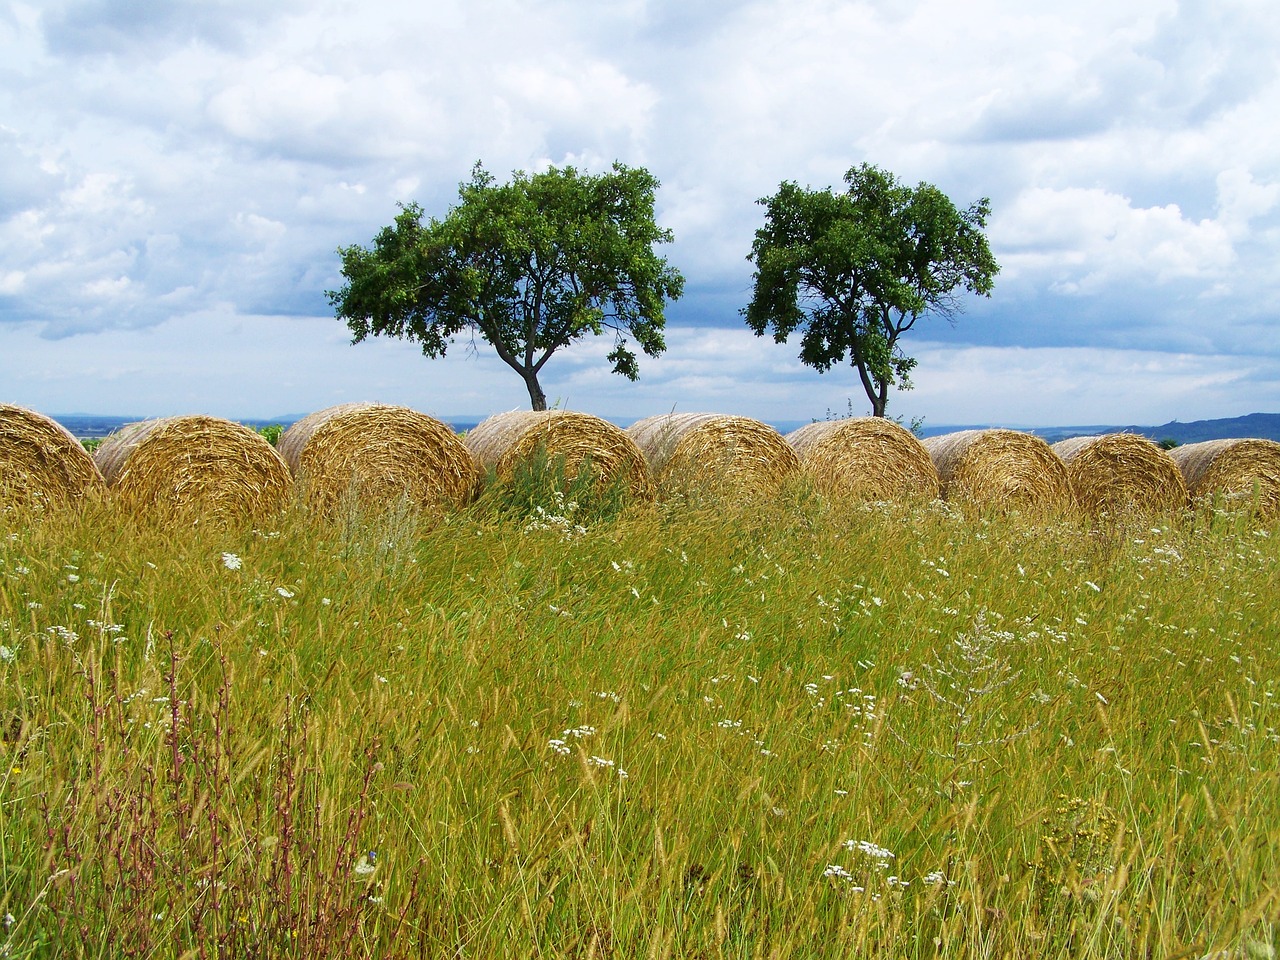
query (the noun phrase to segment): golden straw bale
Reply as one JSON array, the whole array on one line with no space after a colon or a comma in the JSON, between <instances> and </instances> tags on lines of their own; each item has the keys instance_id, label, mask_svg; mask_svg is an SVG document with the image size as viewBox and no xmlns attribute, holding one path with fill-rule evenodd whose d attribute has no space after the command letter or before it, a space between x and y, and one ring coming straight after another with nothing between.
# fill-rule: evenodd
<instances>
[{"instance_id":1,"label":"golden straw bale","mask_svg":"<svg viewBox=\"0 0 1280 960\"><path fill-rule=\"evenodd\" d=\"M1179 446L1170 451L1170 455L1181 471L1192 498L1200 502L1220 498L1237 505L1248 507L1265 519L1280 517L1280 443L1266 439L1240 438L1207 441Z\"/></svg>"},{"instance_id":2,"label":"golden straw bale","mask_svg":"<svg viewBox=\"0 0 1280 960\"><path fill-rule=\"evenodd\" d=\"M476 492L480 477L479 469L470 451L450 427L440 421L405 407L366 403L347 403L320 410L296 422L282 435L277 448L291 470L303 496L312 508L323 512L334 509L345 500L374 508L388 507L403 499L428 511L466 506Z\"/></svg>"},{"instance_id":3,"label":"golden straw bale","mask_svg":"<svg viewBox=\"0 0 1280 960\"><path fill-rule=\"evenodd\" d=\"M544 411L517 411L494 414L467 433L463 440L482 470L493 470L499 482L509 482L518 467L530 464L541 454L551 462L563 462L565 479L573 481L588 463L599 488L603 489L615 483L624 484L633 499L642 500L652 497L652 486L643 456L626 432L605 420L588 414L560 410Z\"/></svg>"},{"instance_id":4,"label":"golden straw bale","mask_svg":"<svg viewBox=\"0 0 1280 960\"><path fill-rule=\"evenodd\" d=\"M773 495L801 468L798 455L773 427L751 418L707 413L673 413L641 419L626 431L641 450L657 483L668 492L731 492L740 496Z\"/></svg>"},{"instance_id":5,"label":"golden straw bale","mask_svg":"<svg viewBox=\"0 0 1280 960\"><path fill-rule=\"evenodd\" d=\"M884 417L860 417L811 423L788 434L785 439L798 453L803 469L813 480L818 490L826 496L843 500L896 501L932 500L939 496L940 486L937 469L924 446L911 431Z\"/></svg>"},{"instance_id":6,"label":"golden straw bale","mask_svg":"<svg viewBox=\"0 0 1280 960\"><path fill-rule=\"evenodd\" d=\"M1147 438L1135 434L1118 433L1067 439L1054 444L1051 448L1066 464L1075 502L1085 512L1093 514L1147 513L1164 514L1181 510L1187 506L1187 490L1181 473L1169 454Z\"/></svg>"},{"instance_id":7,"label":"golden straw bale","mask_svg":"<svg viewBox=\"0 0 1280 960\"><path fill-rule=\"evenodd\" d=\"M0 510L30 506L46 509L64 506L77 502L86 495L104 488L103 480L89 453L65 427L44 415L19 406L0 404Z\"/></svg>"},{"instance_id":8,"label":"golden straw bale","mask_svg":"<svg viewBox=\"0 0 1280 960\"><path fill-rule=\"evenodd\" d=\"M1039 511L1059 510L1071 503L1071 488L1065 465L1044 440L1031 434L1004 429L962 431L925 439L923 443L937 469L944 498L979 508L1012 509Z\"/></svg>"},{"instance_id":9,"label":"golden straw bale","mask_svg":"<svg viewBox=\"0 0 1280 960\"><path fill-rule=\"evenodd\" d=\"M292 481L287 465L267 440L242 424L207 416L181 416L130 423L106 439L94 455L113 497L132 510L164 520L180 519L194 523L223 523L262 518L283 508L290 498Z\"/></svg>"}]
</instances>

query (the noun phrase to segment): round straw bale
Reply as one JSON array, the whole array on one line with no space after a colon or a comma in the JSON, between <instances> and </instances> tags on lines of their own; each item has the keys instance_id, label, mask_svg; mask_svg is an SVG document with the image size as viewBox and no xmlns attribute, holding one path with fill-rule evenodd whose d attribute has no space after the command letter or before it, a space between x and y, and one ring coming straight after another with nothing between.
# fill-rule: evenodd
<instances>
[{"instance_id":1,"label":"round straw bale","mask_svg":"<svg viewBox=\"0 0 1280 960\"><path fill-rule=\"evenodd\" d=\"M1199 501L1211 500L1216 497L1252 509L1265 520L1280 517L1280 443L1263 439L1242 438L1213 440L1179 446L1172 449L1170 455L1181 471L1192 498Z\"/></svg>"},{"instance_id":2,"label":"round straw bale","mask_svg":"<svg viewBox=\"0 0 1280 960\"><path fill-rule=\"evenodd\" d=\"M113 496L132 510L152 514L159 518L220 523L262 518L286 506L292 483L287 465L267 440L242 424L207 416L181 416L130 423L106 439L94 454L96 462Z\"/></svg>"},{"instance_id":3,"label":"round straw bale","mask_svg":"<svg viewBox=\"0 0 1280 960\"><path fill-rule=\"evenodd\" d=\"M1134 434L1118 433L1067 439L1053 445L1052 450L1065 462L1076 506L1090 514L1149 513L1167 513L1184 509L1187 503L1187 489L1177 465L1167 453L1147 438Z\"/></svg>"},{"instance_id":4,"label":"round straw bale","mask_svg":"<svg viewBox=\"0 0 1280 960\"><path fill-rule=\"evenodd\" d=\"M89 453L65 427L44 415L19 406L0 404L0 510L29 506L46 509L72 504L91 492L103 490L103 480Z\"/></svg>"},{"instance_id":5,"label":"round straw bale","mask_svg":"<svg viewBox=\"0 0 1280 960\"><path fill-rule=\"evenodd\" d=\"M819 491L829 497L852 500L891 501L931 500L938 497L940 490L938 473L927 450L911 431L884 417L860 417L811 423L788 434L786 439L799 455L803 470L811 477Z\"/></svg>"},{"instance_id":6,"label":"round straw bale","mask_svg":"<svg viewBox=\"0 0 1280 960\"><path fill-rule=\"evenodd\" d=\"M320 410L296 422L282 436L277 447L298 484L301 493L313 508L325 512L338 506L345 498L370 507L388 507L403 498L418 507L433 510L464 506L475 495L480 473L472 454L450 427L440 421L405 407L365 403L347 403Z\"/></svg>"},{"instance_id":7,"label":"round straw bale","mask_svg":"<svg viewBox=\"0 0 1280 960\"><path fill-rule=\"evenodd\" d=\"M566 479L573 481L587 464L592 471L601 490L615 483L624 484L633 499L649 499L652 495L652 487L643 455L625 431L607 421L588 414L561 410L543 411L517 411L494 414L466 433L464 442L483 471L493 469L499 482L509 482L517 468L532 462L541 454L551 461L562 461Z\"/></svg>"},{"instance_id":8,"label":"round straw bale","mask_svg":"<svg viewBox=\"0 0 1280 960\"><path fill-rule=\"evenodd\" d=\"M1036 511L1060 509L1071 502L1071 489L1065 465L1044 440L1031 434L1004 429L962 431L925 439L923 443L937 469L944 499L983 508L1010 508Z\"/></svg>"},{"instance_id":9,"label":"round straw bale","mask_svg":"<svg viewBox=\"0 0 1280 960\"><path fill-rule=\"evenodd\" d=\"M732 492L738 496L772 495L801 467L798 455L773 427L751 418L707 413L673 413L641 419L626 430L643 453L653 476L661 487L672 492Z\"/></svg>"}]
</instances>

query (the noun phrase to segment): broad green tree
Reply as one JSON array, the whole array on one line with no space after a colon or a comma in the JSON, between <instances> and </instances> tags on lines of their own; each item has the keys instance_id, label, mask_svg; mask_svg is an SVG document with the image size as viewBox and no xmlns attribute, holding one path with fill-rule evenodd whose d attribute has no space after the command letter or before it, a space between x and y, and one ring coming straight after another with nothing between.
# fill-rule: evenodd
<instances>
[{"instance_id":1,"label":"broad green tree","mask_svg":"<svg viewBox=\"0 0 1280 960\"><path fill-rule=\"evenodd\" d=\"M635 381L639 372L633 343L649 357L664 351L665 303L681 296L684 277L655 252L655 245L672 241L672 234L655 222L654 197L658 182L647 170L615 163L609 173L594 176L566 166L530 175L517 171L509 183L501 184L478 163L459 189L459 201L443 219L425 218L418 204L404 205L392 225L381 230L368 248L356 245L339 249L345 286L327 294L338 318L347 322L356 344L372 334L418 341L426 357L440 357L460 333L486 340L526 384L533 410L546 410L546 396L538 377L554 352L584 337L612 333L615 345L608 357L614 372Z\"/></svg>"},{"instance_id":2,"label":"broad green tree","mask_svg":"<svg viewBox=\"0 0 1280 960\"><path fill-rule=\"evenodd\" d=\"M875 416L884 416L891 386L910 389L910 373L918 361L904 353L900 341L922 315L935 314L954 321L964 292L989 296L999 268L983 233L991 206L986 197L961 210L934 185L904 186L885 170L865 163L846 172L844 191L805 189L792 182L782 182L777 193L759 201L767 209L765 225L757 230L749 259L755 263L753 298L742 313L748 326L759 336L771 331L780 344L800 329L800 360L823 373L847 357L857 371Z\"/></svg>"}]
</instances>

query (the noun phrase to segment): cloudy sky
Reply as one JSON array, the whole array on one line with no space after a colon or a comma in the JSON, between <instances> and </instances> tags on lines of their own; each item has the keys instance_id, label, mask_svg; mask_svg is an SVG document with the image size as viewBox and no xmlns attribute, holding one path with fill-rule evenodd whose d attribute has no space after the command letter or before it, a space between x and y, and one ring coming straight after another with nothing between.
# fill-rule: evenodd
<instances>
[{"instance_id":1,"label":"cloudy sky","mask_svg":"<svg viewBox=\"0 0 1280 960\"><path fill-rule=\"evenodd\" d=\"M409 200L443 216L475 161L500 175L567 163L602 173L614 159L648 168L661 180L657 214L677 239L661 250L687 277L686 296L668 308L668 353L642 362L636 385L607 372L608 343L584 343L548 363L543 388L560 405L624 421L671 410L737 413L776 422L868 410L850 366L820 375L798 364L796 347L751 335L738 315L751 293L750 241L763 216L755 202L785 180L826 188L863 160L887 168L907 183L936 183L960 206L991 197L990 241L1002 269L990 300L972 298L956 324L924 318L904 344L919 361L913 392L894 395L888 412L934 424L1145 424L1280 411L1280 9L1273 0L1065 0L1051 5L1004 0L343 0L0 0L0 400L52 413L277 417L359 399L401 404L450 419L528 406L523 384L490 353L458 344L446 360L426 360L412 343L376 339L354 346L323 293L341 284L336 247L368 241Z\"/></svg>"}]
</instances>

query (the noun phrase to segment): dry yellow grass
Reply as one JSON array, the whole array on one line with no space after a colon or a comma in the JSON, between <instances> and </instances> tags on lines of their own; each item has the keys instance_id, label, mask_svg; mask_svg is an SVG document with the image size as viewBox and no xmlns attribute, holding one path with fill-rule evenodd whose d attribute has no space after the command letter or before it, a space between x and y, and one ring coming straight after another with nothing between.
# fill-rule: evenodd
<instances>
[{"instance_id":1,"label":"dry yellow grass","mask_svg":"<svg viewBox=\"0 0 1280 960\"><path fill-rule=\"evenodd\" d=\"M104 482L90 455L69 431L54 420L34 411L16 405L0 404L0 509L29 506L51 509L75 503L87 495L104 489Z\"/></svg>"},{"instance_id":2,"label":"dry yellow grass","mask_svg":"<svg viewBox=\"0 0 1280 960\"><path fill-rule=\"evenodd\" d=\"M1005 429L963 431L925 439L923 443L937 468L943 495L948 500L982 509L1047 511L1060 510L1071 503L1071 488L1065 465L1044 440L1031 434Z\"/></svg>"},{"instance_id":3,"label":"dry yellow grass","mask_svg":"<svg viewBox=\"0 0 1280 960\"><path fill-rule=\"evenodd\" d=\"M633 499L642 500L652 497L652 486L644 457L627 433L609 422L588 414L559 410L547 411L511 411L491 416L466 434L464 441L482 470L493 470L499 482L508 482L519 466L544 455L551 462L563 463L565 479L574 480L588 465L601 489L616 483L624 484Z\"/></svg>"},{"instance_id":4,"label":"dry yellow grass","mask_svg":"<svg viewBox=\"0 0 1280 960\"><path fill-rule=\"evenodd\" d=\"M1168 453L1146 438L1135 434L1120 433L1067 439L1054 444L1052 450L1065 462L1076 505L1087 513L1113 515L1127 513L1167 514L1183 509L1187 504L1187 489L1180 471Z\"/></svg>"},{"instance_id":5,"label":"dry yellow grass","mask_svg":"<svg viewBox=\"0 0 1280 960\"><path fill-rule=\"evenodd\" d=\"M721 493L742 497L771 496L801 468L798 455L773 427L751 418L705 413L659 415L640 420L626 430L643 453L658 486L668 493Z\"/></svg>"},{"instance_id":6,"label":"dry yellow grass","mask_svg":"<svg viewBox=\"0 0 1280 960\"><path fill-rule=\"evenodd\" d=\"M938 473L927 450L911 431L884 417L864 417L812 423L787 435L786 439L798 453L803 469L823 495L841 500L890 501L904 502L935 499L941 493Z\"/></svg>"},{"instance_id":7,"label":"dry yellow grass","mask_svg":"<svg viewBox=\"0 0 1280 960\"><path fill-rule=\"evenodd\" d=\"M348 501L370 509L381 509L402 501L430 511L462 507L474 497L481 476L474 457L454 431L444 423L406 407L366 403L350 403L330 407L303 418L282 435L278 449L296 479L300 493L312 509L325 513Z\"/></svg>"},{"instance_id":8,"label":"dry yellow grass","mask_svg":"<svg viewBox=\"0 0 1280 960\"><path fill-rule=\"evenodd\" d=\"M1248 506L1266 520L1280 515L1280 444L1272 440L1244 438L1207 441L1175 447L1170 453L1182 474L1192 498L1198 501L1220 499L1232 504Z\"/></svg>"},{"instance_id":9,"label":"dry yellow grass","mask_svg":"<svg viewBox=\"0 0 1280 960\"><path fill-rule=\"evenodd\" d=\"M113 498L135 512L165 521L178 520L195 524L235 522L261 519L284 508L291 496L292 482L287 464L261 435L238 423L200 415L155 419L127 425L104 441L94 456Z\"/></svg>"}]
</instances>

